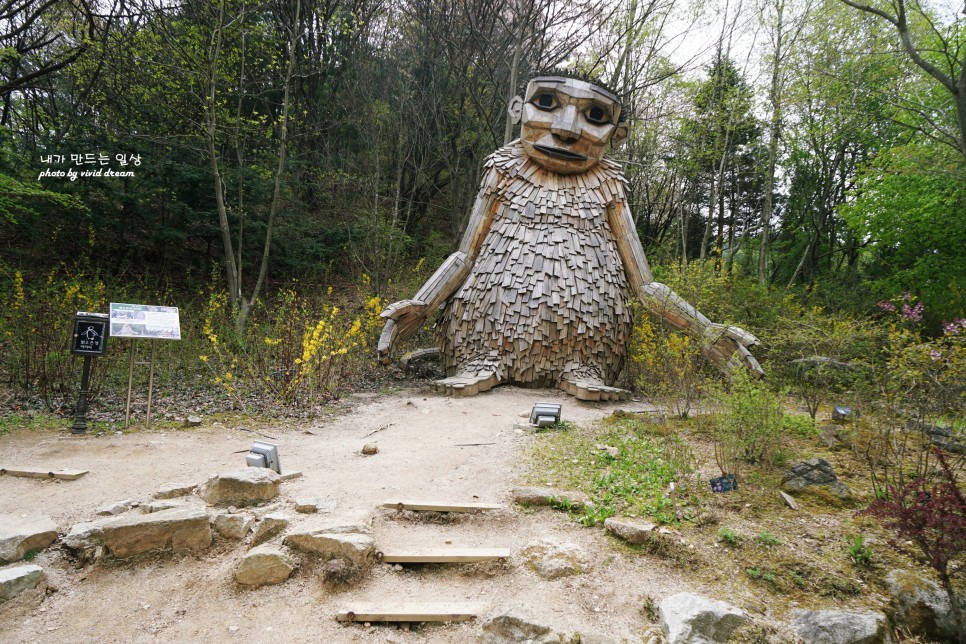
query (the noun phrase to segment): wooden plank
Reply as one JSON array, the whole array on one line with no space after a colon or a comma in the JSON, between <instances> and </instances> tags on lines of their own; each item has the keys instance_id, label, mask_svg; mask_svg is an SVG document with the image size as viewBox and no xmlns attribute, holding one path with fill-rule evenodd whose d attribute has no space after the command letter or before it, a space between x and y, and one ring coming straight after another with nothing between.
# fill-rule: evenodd
<instances>
[{"instance_id":1,"label":"wooden plank","mask_svg":"<svg viewBox=\"0 0 966 644\"><path fill-rule=\"evenodd\" d=\"M470 502L472 503L447 503L416 501L397 501L384 503L382 507L404 510L442 512L457 512L470 513L488 510L502 509L502 505L498 504Z\"/></svg>"},{"instance_id":2,"label":"wooden plank","mask_svg":"<svg viewBox=\"0 0 966 644\"><path fill-rule=\"evenodd\" d=\"M510 549L506 548L427 548L419 550L410 550L384 551L376 555L382 562L389 563L473 563L510 558Z\"/></svg>"},{"instance_id":3,"label":"wooden plank","mask_svg":"<svg viewBox=\"0 0 966 644\"><path fill-rule=\"evenodd\" d=\"M89 470L72 470L68 469L50 470L40 468L22 467L4 467L0 469L0 475L8 475L21 477L40 478L52 478L64 480L75 480L87 474Z\"/></svg>"},{"instance_id":4,"label":"wooden plank","mask_svg":"<svg viewBox=\"0 0 966 644\"><path fill-rule=\"evenodd\" d=\"M413 602L411 603L366 603L352 604L336 614L336 620L343 622L458 622L475 618L480 609L477 605L451 602Z\"/></svg>"}]
</instances>

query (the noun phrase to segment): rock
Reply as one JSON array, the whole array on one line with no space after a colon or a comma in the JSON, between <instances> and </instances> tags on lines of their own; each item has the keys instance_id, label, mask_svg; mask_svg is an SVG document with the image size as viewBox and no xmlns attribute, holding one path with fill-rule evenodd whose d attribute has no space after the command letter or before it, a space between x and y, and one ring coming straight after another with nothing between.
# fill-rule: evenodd
<instances>
[{"instance_id":1,"label":"rock","mask_svg":"<svg viewBox=\"0 0 966 644\"><path fill-rule=\"evenodd\" d=\"M301 551L318 556L325 559L341 558L360 568L368 567L371 563L374 553L374 540L370 535L355 533L332 533L319 530L295 533L285 536L284 544Z\"/></svg>"},{"instance_id":2,"label":"rock","mask_svg":"<svg viewBox=\"0 0 966 644\"><path fill-rule=\"evenodd\" d=\"M357 579L359 576L360 569L343 559L336 558L328 561L322 566L322 577L325 582L332 585L340 585L349 583Z\"/></svg>"},{"instance_id":3,"label":"rock","mask_svg":"<svg viewBox=\"0 0 966 644\"><path fill-rule=\"evenodd\" d=\"M610 517L605 520L604 525L606 531L624 540L634 544L644 544L650 541L653 533L657 528L655 524L648 522L631 518L617 517Z\"/></svg>"},{"instance_id":4,"label":"rock","mask_svg":"<svg viewBox=\"0 0 966 644\"><path fill-rule=\"evenodd\" d=\"M160 488L154 495L154 499L169 499L181 497L189 495L197 489L197 485L192 484L188 485L169 484Z\"/></svg>"},{"instance_id":5,"label":"rock","mask_svg":"<svg viewBox=\"0 0 966 644\"><path fill-rule=\"evenodd\" d=\"M893 641L885 614L868 611L864 612L852 611L820 610L818 611L795 609L792 612L792 629L798 637L811 644L879 644Z\"/></svg>"},{"instance_id":6,"label":"rock","mask_svg":"<svg viewBox=\"0 0 966 644\"><path fill-rule=\"evenodd\" d=\"M544 541L523 550L522 554L529 568L545 579L551 580L583 573L585 569L583 552L576 546L570 543L560 544L548 541Z\"/></svg>"},{"instance_id":7,"label":"rock","mask_svg":"<svg viewBox=\"0 0 966 644\"><path fill-rule=\"evenodd\" d=\"M180 551L200 551L210 546L212 538L207 515L203 509L181 508L146 514L128 514L73 526L63 542L65 546L87 559L99 548L118 558L125 558L153 551L167 550Z\"/></svg>"},{"instance_id":8,"label":"rock","mask_svg":"<svg viewBox=\"0 0 966 644\"><path fill-rule=\"evenodd\" d=\"M783 477L782 489L787 492L793 493L800 493L810 488L825 488L841 501L850 501L852 497L851 490L837 478L831 465L823 458L813 458L794 465Z\"/></svg>"},{"instance_id":9,"label":"rock","mask_svg":"<svg viewBox=\"0 0 966 644\"><path fill-rule=\"evenodd\" d=\"M659 527L654 524L641 520L623 517L609 517L604 523L606 531L630 543L647 546L655 552L670 554L674 548L681 546L689 549L694 547L680 533L663 526Z\"/></svg>"},{"instance_id":10,"label":"rock","mask_svg":"<svg viewBox=\"0 0 966 644\"><path fill-rule=\"evenodd\" d=\"M690 593L685 592L674 595L663 600L659 606L660 623L669 644L680 644L689 643L700 644L726 642L735 630L747 622L748 618L741 610L722 601L712 600Z\"/></svg>"},{"instance_id":11,"label":"rock","mask_svg":"<svg viewBox=\"0 0 966 644\"><path fill-rule=\"evenodd\" d=\"M276 584L286 580L295 569L295 564L292 558L279 549L266 545L262 545L251 550L243 558L235 572L235 579L240 584L253 587Z\"/></svg>"},{"instance_id":12,"label":"rock","mask_svg":"<svg viewBox=\"0 0 966 644\"><path fill-rule=\"evenodd\" d=\"M282 533L289 526L289 519L286 515L279 513L274 513L263 516L254 527L254 533L252 541L253 545L258 545L267 541Z\"/></svg>"},{"instance_id":13,"label":"rock","mask_svg":"<svg viewBox=\"0 0 966 644\"><path fill-rule=\"evenodd\" d=\"M540 623L518 609L512 608L486 621L482 627L484 632L483 641L489 644L508 644L512 643L553 644L561 643L563 639L560 635L553 632L550 627Z\"/></svg>"},{"instance_id":14,"label":"rock","mask_svg":"<svg viewBox=\"0 0 966 644\"><path fill-rule=\"evenodd\" d=\"M364 445L361 451L362 455L374 455L378 453L379 449L377 445L373 443L369 443Z\"/></svg>"},{"instance_id":15,"label":"rock","mask_svg":"<svg viewBox=\"0 0 966 644\"><path fill-rule=\"evenodd\" d=\"M153 501L140 505L139 507L142 513L146 513L148 514L168 510L187 507L184 502L176 500L160 500L158 501Z\"/></svg>"},{"instance_id":16,"label":"rock","mask_svg":"<svg viewBox=\"0 0 966 644\"><path fill-rule=\"evenodd\" d=\"M131 509L135 505L135 501L130 499L103 505L96 510L95 514L99 516L115 516L123 513Z\"/></svg>"},{"instance_id":17,"label":"rock","mask_svg":"<svg viewBox=\"0 0 966 644\"><path fill-rule=\"evenodd\" d=\"M272 470L265 468L257 468L254 467L216 474L209 478L202 488L201 493L202 498L210 505L227 506L231 505L238 506L257 505L268 502L278 496L280 485L280 476Z\"/></svg>"},{"instance_id":18,"label":"rock","mask_svg":"<svg viewBox=\"0 0 966 644\"><path fill-rule=\"evenodd\" d=\"M202 425L203 419L199 416L191 415L186 418L184 423L186 427L196 427Z\"/></svg>"},{"instance_id":19,"label":"rock","mask_svg":"<svg viewBox=\"0 0 966 644\"><path fill-rule=\"evenodd\" d=\"M327 513L334 511L336 507L336 501L333 499L309 498L300 498L295 500L295 510L299 513L309 514L318 512Z\"/></svg>"},{"instance_id":20,"label":"rock","mask_svg":"<svg viewBox=\"0 0 966 644\"><path fill-rule=\"evenodd\" d=\"M21 565L0 569L0 601L8 601L25 591L36 587L47 578L41 566L30 564L28 565Z\"/></svg>"},{"instance_id":21,"label":"rock","mask_svg":"<svg viewBox=\"0 0 966 644\"><path fill-rule=\"evenodd\" d=\"M948 452L958 454L966 454L966 438L960 429L959 433L953 428L928 424L923 426L923 430L928 436L931 444L936 446Z\"/></svg>"},{"instance_id":22,"label":"rock","mask_svg":"<svg viewBox=\"0 0 966 644\"><path fill-rule=\"evenodd\" d=\"M780 495L784 501L788 506L790 508L797 511L798 509L797 503L795 501L792 497L783 491L779 491Z\"/></svg>"},{"instance_id":23,"label":"rock","mask_svg":"<svg viewBox=\"0 0 966 644\"><path fill-rule=\"evenodd\" d=\"M220 535L227 538L239 540L245 538L252 528L255 523L254 519L248 515L228 512L214 513L210 518L210 522L215 531Z\"/></svg>"},{"instance_id":24,"label":"rock","mask_svg":"<svg viewBox=\"0 0 966 644\"><path fill-rule=\"evenodd\" d=\"M892 598L893 619L912 634L920 636L925 635L941 641L954 641L957 629L948 596L936 582L909 571L893 570L885 576L886 585Z\"/></svg>"},{"instance_id":25,"label":"rock","mask_svg":"<svg viewBox=\"0 0 966 644\"><path fill-rule=\"evenodd\" d=\"M31 515L24 517L14 515L0 514L0 563L10 563L22 560L28 552L42 550L51 544L57 537L57 525L48 517L41 515Z\"/></svg>"},{"instance_id":26,"label":"rock","mask_svg":"<svg viewBox=\"0 0 966 644\"><path fill-rule=\"evenodd\" d=\"M599 444L595 446L597 450L607 452L612 458L616 459L620 458L621 454L620 449L615 447L604 445Z\"/></svg>"},{"instance_id":27,"label":"rock","mask_svg":"<svg viewBox=\"0 0 966 644\"><path fill-rule=\"evenodd\" d=\"M847 430L840 425L830 424L819 427L819 439L829 450L836 451L847 449L851 446L850 438Z\"/></svg>"},{"instance_id":28,"label":"rock","mask_svg":"<svg viewBox=\"0 0 966 644\"><path fill-rule=\"evenodd\" d=\"M511 491L515 502L524 505L546 506L553 505L561 505L565 506L569 503L570 507L576 511L582 511L592 504L589 497L579 492L572 492L543 487L516 487Z\"/></svg>"}]
</instances>

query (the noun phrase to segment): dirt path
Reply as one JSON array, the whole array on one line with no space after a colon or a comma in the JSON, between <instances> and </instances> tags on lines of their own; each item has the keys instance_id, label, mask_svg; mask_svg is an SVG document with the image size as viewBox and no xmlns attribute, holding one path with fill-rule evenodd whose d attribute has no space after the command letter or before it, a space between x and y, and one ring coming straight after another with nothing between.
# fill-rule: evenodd
<instances>
[{"instance_id":1,"label":"dirt path","mask_svg":"<svg viewBox=\"0 0 966 644\"><path fill-rule=\"evenodd\" d=\"M647 622L640 612L645 596L661 597L690 588L676 571L659 560L628 552L598 529L586 529L551 510L526 511L513 505L508 494L522 473L521 456L533 435L513 429L536 400L562 401L565 419L587 426L619 406L629 410L640 404L583 404L556 392L502 387L472 399L455 399L420 393L355 398L354 411L325 423L294 427L258 427L277 438L284 470L302 470L303 477L283 483L281 507L290 510L295 498L310 496L336 500L333 518L370 513L377 548L450 545L506 547L513 552L508 563L403 568L378 563L365 581L343 592L332 592L320 581L317 564L307 559L291 579L278 586L246 591L233 582L233 571L248 545L221 539L201 556L161 556L147 560L74 568L58 550L43 552L34 561L46 569L55 592L46 597L28 593L0 607L0 642L144 642L167 641L214 642L474 642L484 618L516 605L562 633L596 633L637 642ZM233 427L205 425L197 429L77 438L66 434L17 433L0 438L3 462L23 465L91 470L76 482L0 477L0 508L10 514L45 513L65 532L76 522L92 520L99 505L127 499L145 502L165 483L202 483L210 473L244 466L244 451L257 436ZM435 625L407 631L385 626L340 625L332 618L337 609L351 601L466 601L480 605L482 618L462 624ZM400 497L503 502L505 510L438 523L420 522L376 506ZM549 582L527 568L520 552L543 541L570 544L585 557L586 573ZM368 441L379 445L379 454L365 458L358 451Z\"/></svg>"}]
</instances>

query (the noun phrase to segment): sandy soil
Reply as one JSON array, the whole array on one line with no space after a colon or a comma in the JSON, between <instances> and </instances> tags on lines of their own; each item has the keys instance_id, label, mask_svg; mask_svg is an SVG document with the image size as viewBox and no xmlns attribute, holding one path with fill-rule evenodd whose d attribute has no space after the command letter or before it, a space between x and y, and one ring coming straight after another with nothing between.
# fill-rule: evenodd
<instances>
[{"instance_id":1,"label":"sandy soil","mask_svg":"<svg viewBox=\"0 0 966 644\"><path fill-rule=\"evenodd\" d=\"M290 510L296 497L324 497L337 502L331 517L371 515L377 549L412 545L510 548L513 554L508 563L403 568L378 563L366 579L345 591L332 591L321 581L317 563L305 557L293 577L281 585L246 591L233 581L233 570L249 545L220 538L201 556L161 555L137 561L78 567L55 548L39 554L35 561L47 570L51 591L26 593L0 607L0 642L223 642L475 642L485 618L517 605L561 633L585 632L638 642L649 623L640 610L647 595L656 600L683 590L714 594L712 589L690 585L668 562L630 551L598 529L586 529L551 509L523 510L510 502L510 490L522 475L521 457L534 435L514 429L536 400L562 401L565 418L585 427L617 408L642 409L638 403L581 403L558 392L502 387L471 399L452 399L422 392L355 395L351 412L319 423L259 426L257 430L277 438L284 470L302 470L303 477L283 483L280 508ZM43 513L51 517L65 534L74 523L92 520L99 505L126 499L147 502L159 487L173 483L202 483L210 473L244 466L244 451L257 436L235 427L205 423L200 428L78 437L65 433L16 432L0 438L3 464L86 469L91 473L73 482L0 477L0 509L11 514ZM334 612L354 601L462 601L479 605L479 619L461 624L426 625L407 632L391 626L339 625ZM503 502L504 510L437 523L419 521L376 506L399 498ZM588 565L586 573L548 582L529 570L520 554L526 547L546 541L572 544L582 551ZM358 452L369 441L378 444L380 453L366 458Z\"/></svg>"}]
</instances>

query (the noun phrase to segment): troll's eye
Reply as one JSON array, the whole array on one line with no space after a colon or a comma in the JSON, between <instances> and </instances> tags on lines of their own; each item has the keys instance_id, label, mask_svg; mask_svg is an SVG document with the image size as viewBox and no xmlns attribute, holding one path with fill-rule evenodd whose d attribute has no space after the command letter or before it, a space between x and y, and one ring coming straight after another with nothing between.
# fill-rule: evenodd
<instances>
[{"instance_id":1,"label":"troll's eye","mask_svg":"<svg viewBox=\"0 0 966 644\"><path fill-rule=\"evenodd\" d=\"M554 95L550 93L544 92L535 96L532 102L541 110L550 111L556 107L556 99Z\"/></svg>"},{"instance_id":2,"label":"troll's eye","mask_svg":"<svg viewBox=\"0 0 966 644\"><path fill-rule=\"evenodd\" d=\"M594 105L585 112L586 117L591 123L599 125L605 124L609 122L609 117L605 110L599 106Z\"/></svg>"}]
</instances>

